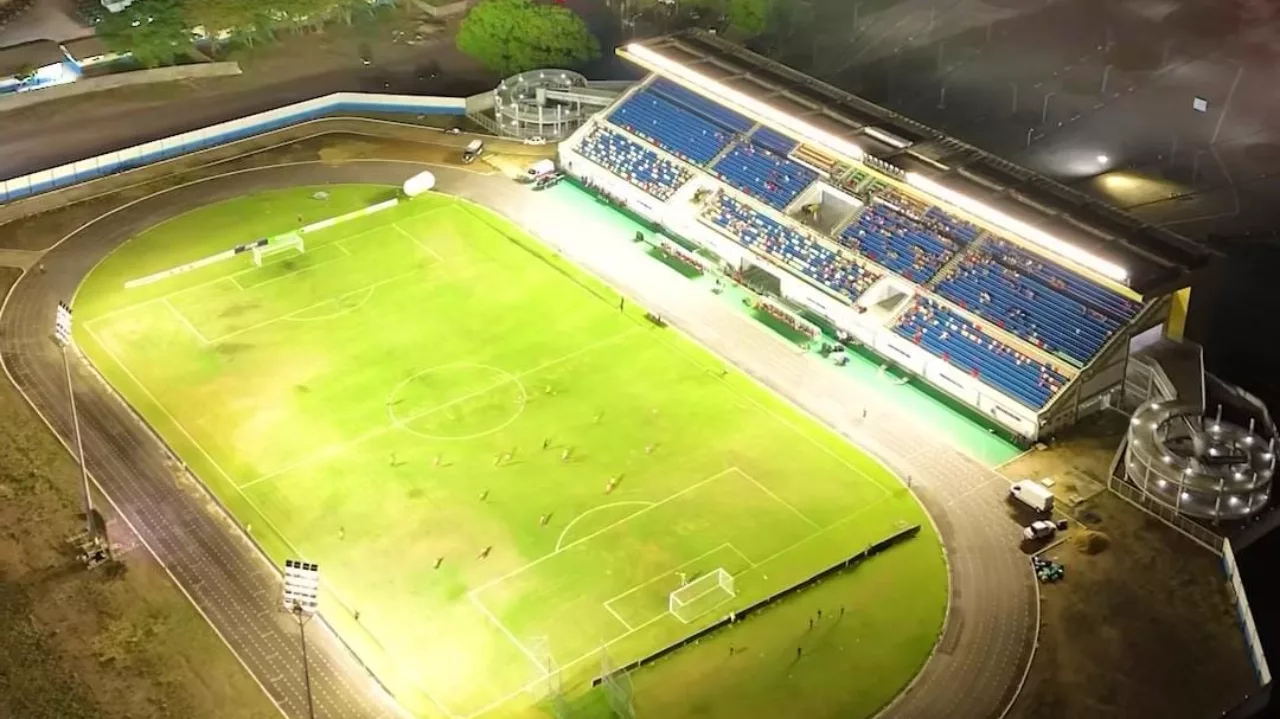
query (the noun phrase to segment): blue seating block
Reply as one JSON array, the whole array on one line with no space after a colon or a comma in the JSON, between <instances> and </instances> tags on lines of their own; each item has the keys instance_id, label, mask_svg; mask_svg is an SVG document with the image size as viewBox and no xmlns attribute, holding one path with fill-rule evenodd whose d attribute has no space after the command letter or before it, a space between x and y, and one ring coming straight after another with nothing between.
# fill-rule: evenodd
<instances>
[{"instance_id":1,"label":"blue seating block","mask_svg":"<svg viewBox=\"0 0 1280 719\"><path fill-rule=\"evenodd\" d=\"M988 335L979 328L935 301L920 296L900 318L894 329L896 333L910 340L953 366L968 372L973 376L1032 409L1042 409L1068 380L1053 367L1030 358Z\"/></svg>"},{"instance_id":2,"label":"blue seating block","mask_svg":"<svg viewBox=\"0 0 1280 719\"><path fill-rule=\"evenodd\" d=\"M1050 263L1032 253L1004 240L996 240L989 244L991 252L1000 262L1029 276L1034 277L1061 293L1117 319L1126 321L1132 319L1141 308L1140 304L1110 289L1097 284L1063 267Z\"/></svg>"},{"instance_id":3,"label":"blue seating block","mask_svg":"<svg viewBox=\"0 0 1280 719\"><path fill-rule=\"evenodd\" d=\"M743 245L756 250L791 268L816 283L852 301L856 300L879 276L831 250L800 232L774 220L721 192L709 205L706 214L713 223L725 229Z\"/></svg>"},{"instance_id":4,"label":"blue seating block","mask_svg":"<svg viewBox=\"0 0 1280 719\"><path fill-rule=\"evenodd\" d=\"M984 245L974 257L968 257L936 287L938 294L1037 346L1065 357L1079 366L1085 365L1122 326L1121 321L1091 308L1040 280L998 262L990 247Z\"/></svg>"},{"instance_id":5,"label":"blue seating block","mask_svg":"<svg viewBox=\"0 0 1280 719\"><path fill-rule=\"evenodd\" d=\"M928 282L955 253L969 243L974 235L958 231L927 213L924 223L883 203L873 202L839 235L841 243L918 284Z\"/></svg>"},{"instance_id":6,"label":"blue seating block","mask_svg":"<svg viewBox=\"0 0 1280 719\"><path fill-rule=\"evenodd\" d=\"M718 162L713 166L712 171L728 184L780 210L784 208L802 191L816 179L817 174L805 166L798 164L750 142L743 142L735 146Z\"/></svg>"},{"instance_id":7,"label":"blue seating block","mask_svg":"<svg viewBox=\"0 0 1280 719\"><path fill-rule=\"evenodd\" d=\"M763 126L751 134L750 139L753 143L785 156L794 150L800 143L789 136Z\"/></svg>"},{"instance_id":8,"label":"blue seating block","mask_svg":"<svg viewBox=\"0 0 1280 719\"><path fill-rule=\"evenodd\" d=\"M744 133L755 124L752 120L684 87L673 81L663 78L658 78L649 86L653 92L713 122L723 128L735 133Z\"/></svg>"},{"instance_id":9,"label":"blue seating block","mask_svg":"<svg viewBox=\"0 0 1280 719\"><path fill-rule=\"evenodd\" d=\"M655 152L603 126L597 126L581 142L577 149L581 154L654 197L666 201L691 177L691 173L683 167L660 156Z\"/></svg>"},{"instance_id":10,"label":"blue seating block","mask_svg":"<svg viewBox=\"0 0 1280 719\"><path fill-rule=\"evenodd\" d=\"M674 155L700 166L709 163L733 138L733 134L689 111L677 106L648 90L641 90L630 97L614 109L608 118L611 123L625 128L651 142Z\"/></svg>"}]
</instances>

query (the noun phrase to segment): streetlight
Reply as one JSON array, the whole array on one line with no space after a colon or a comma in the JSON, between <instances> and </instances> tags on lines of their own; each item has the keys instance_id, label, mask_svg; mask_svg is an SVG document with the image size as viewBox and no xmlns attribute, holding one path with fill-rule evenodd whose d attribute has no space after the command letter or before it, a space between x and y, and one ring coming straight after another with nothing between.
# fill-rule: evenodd
<instances>
[{"instance_id":1,"label":"streetlight","mask_svg":"<svg viewBox=\"0 0 1280 719\"><path fill-rule=\"evenodd\" d=\"M314 719L315 715L308 665L305 626L318 610L319 588L319 569L318 564L289 559L285 563L282 601L285 610L291 613L298 623L300 633L301 655L304 683L309 718Z\"/></svg>"},{"instance_id":2,"label":"streetlight","mask_svg":"<svg viewBox=\"0 0 1280 719\"><path fill-rule=\"evenodd\" d=\"M1099 165L1105 166L1109 164L1110 160L1109 156L1105 154L1097 154L1096 159Z\"/></svg>"},{"instance_id":3,"label":"streetlight","mask_svg":"<svg viewBox=\"0 0 1280 719\"><path fill-rule=\"evenodd\" d=\"M105 535L105 523L95 522L95 512L90 491L82 437L72 379L68 349L72 342L73 313L69 303L59 301L56 308L53 338L61 350L69 401L78 462L81 473L81 492L82 508L85 515L87 541L83 547L90 566L95 566L109 557L109 544Z\"/></svg>"}]
</instances>

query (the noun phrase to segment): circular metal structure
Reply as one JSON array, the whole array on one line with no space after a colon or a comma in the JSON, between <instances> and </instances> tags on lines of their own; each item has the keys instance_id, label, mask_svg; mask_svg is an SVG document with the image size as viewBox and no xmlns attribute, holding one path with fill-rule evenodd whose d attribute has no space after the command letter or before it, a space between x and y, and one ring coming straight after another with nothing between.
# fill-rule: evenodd
<instances>
[{"instance_id":1,"label":"circular metal structure","mask_svg":"<svg viewBox=\"0 0 1280 719\"><path fill-rule=\"evenodd\" d=\"M1268 441L1250 429L1220 419L1205 417L1198 406L1173 400L1143 403L1134 414L1129 425L1126 470L1129 481L1157 500L1184 515L1206 520L1233 520L1244 519L1262 510L1269 498L1275 465L1274 439Z\"/></svg>"},{"instance_id":2,"label":"circular metal structure","mask_svg":"<svg viewBox=\"0 0 1280 719\"><path fill-rule=\"evenodd\" d=\"M576 91L587 89L588 80L579 73L560 69L543 69L529 71L512 76L502 81L494 91L494 115L502 136L523 139L540 138L553 143L565 138L584 123L597 108L573 97Z\"/></svg>"}]
</instances>

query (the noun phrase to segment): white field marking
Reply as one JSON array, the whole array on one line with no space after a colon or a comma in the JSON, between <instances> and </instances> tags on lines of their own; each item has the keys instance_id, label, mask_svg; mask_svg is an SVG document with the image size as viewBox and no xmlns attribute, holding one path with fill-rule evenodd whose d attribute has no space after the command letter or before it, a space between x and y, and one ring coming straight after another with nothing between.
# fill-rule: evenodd
<instances>
[{"instance_id":1,"label":"white field marking","mask_svg":"<svg viewBox=\"0 0 1280 719\"><path fill-rule=\"evenodd\" d=\"M418 274L418 270L412 270L370 284L312 304L281 316L259 322L224 334L210 340L210 343L217 343L250 332L267 327L278 322L291 319L295 315L320 307L343 297L367 290L373 290L413 275Z\"/></svg>"},{"instance_id":2,"label":"white field marking","mask_svg":"<svg viewBox=\"0 0 1280 719\"><path fill-rule=\"evenodd\" d=\"M443 257L436 252L415 236L402 228L397 222L391 222L392 227L408 238L436 259L443 262Z\"/></svg>"},{"instance_id":3,"label":"white field marking","mask_svg":"<svg viewBox=\"0 0 1280 719\"><path fill-rule=\"evenodd\" d=\"M438 366L419 371L397 384L388 395L387 409L390 423L395 427L427 439L449 441L474 439L495 433L515 422L523 413L528 403L528 393L518 376L493 366L475 363L454 363ZM415 420L495 390L513 382L520 391L519 409L502 423L488 430L472 434L451 437L436 435L414 429L408 425ZM477 367L491 371L503 377L499 381L491 383L480 389L426 410L414 413L405 419L397 416L392 401L404 386L421 376L452 367Z\"/></svg>"},{"instance_id":4,"label":"white field marking","mask_svg":"<svg viewBox=\"0 0 1280 719\"><path fill-rule=\"evenodd\" d=\"M507 638L512 644L528 657L537 669L541 672L543 677L549 676L549 672L542 662L490 611L478 597L468 594L470 599L474 606L488 618Z\"/></svg>"},{"instance_id":5,"label":"white field marking","mask_svg":"<svg viewBox=\"0 0 1280 719\"><path fill-rule=\"evenodd\" d=\"M237 492L245 501L296 556L303 557L297 548L256 504L240 490L231 476L203 446L189 433L185 427L155 396L150 390L128 367L101 337L90 328L86 327L91 336L107 354L192 445L196 448Z\"/></svg>"},{"instance_id":6,"label":"white field marking","mask_svg":"<svg viewBox=\"0 0 1280 719\"><path fill-rule=\"evenodd\" d=\"M615 507L633 505L651 505L655 503L647 500L628 500L608 503L591 508L581 513L575 517L564 527L557 540L555 547L555 551L560 551L564 540L570 530L578 521L595 512L606 509Z\"/></svg>"},{"instance_id":7,"label":"white field marking","mask_svg":"<svg viewBox=\"0 0 1280 719\"><path fill-rule=\"evenodd\" d=\"M359 444L397 429L395 423L374 428L347 442L331 444L311 455L290 465L237 486L239 490L244 489L314 463L331 458ZM513 375L517 379L531 375L574 358L579 355L619 340L638 332L642 328L632 328L606 339ZM411 415L403 421L411 421L444 409L457 403L472 398L472 395L466 395ZM503 381L477 391L474 395L493 390L510 380Z\"/></svg>"},{"instance_id":8,"label":"white field marking","mask_svg":"<svg viewBox=\"0 0 1280 719\"><path fill-rule=\"evenodd\" d=\"M642 514L649 512L726 475L737 470L736 467L729 467L651 504L596 531L578 539L501 576L491 580L469 591L468 594L477 594L489 588L505 581L597 536L625 523Z\"/></svg>"},{"instance_id":9,"label":"white field marking","mask_svg":"<svg viewBox=\"0 0 1280 719\"><path fill-rule=\"evenodd\" d=\"M803 438L847 468L854 474L864 479L887 495L892 494L893 489L885 487L878 481L837 453L822 444L810 434L776 413L751 396L730 388L734 395L754 405L761 411ZM706 370L705 366L686 354L681 348L675 346L660 333L653 336L666 344L692 364L702 370ZM773 390L746 374L745 370L740 370L746 376L771 394L782 397L781 393ZM814 420L827 431L831 431L824 423ZM803 412L802 408L796 407Z\"/></svg>"},{"instance_id":10,"label":"white field marking","mask_svg":"<svg viewBox=\"0 0 1280 719\"><path fill-rule=\"evenodd\" d=\"M821 526L806 515L790 503L780 497L770 489L743 470L739 469L739 472L748 480L755 485L770 497L804 521L816 529L821 529Z\"/></svg>"},{"instance_id":11,"label":"white field marking","mask_svg":"<svg viewBox=\"0 0 1280 719\"><path fill-rule=\"evenodd\" d=\"M190 321L182 312L175 307L166 299L160 300L180 322L203 344L209 344L208 340Z\"/></svg>"},{"instance_id":12,"label":"white field marking","mask_svg":"<svg viewBox=\"0 0 1280 719\"><path fill-rule=\"evenodd\" d=\"M609 605L649 585L659 581L679 571L727 548L732 551L745 561L750 569L757 566L730 542L726 542L710 550L669 570L665 570L609 599L603 603Z\"/></svg>"},{"instance_id":13,"label":"white field marking","mask_svg":"<svg viewBox=\"0 0 1280 719\"><path fill-rule=\"evenodd\" d=\"M357 303L328 314L310 317L296 317L292 315L283 317L280 321L301 322L326 321L349 314L363 307L373 296L376 288L369 287L362 290L357 290L337 296L328 301L336 303L360 292L365 292L363 298Z\"/></svg>"},{"instance_id":14,"label":"white field marking","mask_svg":"<svg viewBox=\"0 0 1280 719\"><path fill-rule=\"evenodd\" d=\"M615 619L625 627L627 631L633 631L633 627L615 610L610 605L608 602L604 602L602 605Z\"/></svg>"},{"instance_id":15,"label":"white field marking","mask_svg":"<svg viewBox=\"0 0 1280 719\"><path fill-rule=\"evenodd\" d=\"M603 643L601 647L590 651L568 662L559 665L558 670L561 674L572 667L589 660L599 661L600 649L606 649L638 632L642 631L657 622L670 616L669 612L665 612L652 619L614 638ZM533 680L503 697L497 699L469 714L457 719L477 719L499 707L533 690L547 680L544 676Z\"/></svg>"},{"instance_id":16,"label":"white field marking","mask_svg":"<svg viewBox=\"0 0 1280 719\"><path fill-rule=\"evenodd\" d=\"M343 252L344 256L319 261L307 266L291 270L278 276L252 285L246 286L240 281L239 277L277 264L288 259L287 257L277 261L240 270L228 276L240 291L250 291L286 279L292 278L322 267L333 262L340 261L352 254L341 245L340 241L307 249L308 252L330 245L335 246ZM177 290L181 292L186 290Z\"/></svg>"},{"instance_id":17,"label":"white field marking","mask_svg":"<svg viewBox=\"0 0 1280 719\"><path fill-rule=\"evenodd\" d=\"M814 540L834 529L847 523L885 502L889 499L889 496L883 496L825 527L820 528L811 534L754 563L751 569L762 566L790 552L804 544Z\"/></svg>"}]
</instances>

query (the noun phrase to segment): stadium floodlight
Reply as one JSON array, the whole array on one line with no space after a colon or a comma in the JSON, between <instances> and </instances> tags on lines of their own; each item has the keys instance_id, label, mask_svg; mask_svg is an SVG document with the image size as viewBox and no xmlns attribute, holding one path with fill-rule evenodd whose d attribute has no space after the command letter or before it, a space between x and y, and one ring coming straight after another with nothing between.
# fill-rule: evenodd
<instances>
[{"instance_id":1,"label":"stadium floodlight","mask_svg":"<svg viewBox=\"0 0 1280 719\"><path fill-rule=\"evenodd\" d=\"M319 565L299 560L289 559L285 561L283 591L283 607L294 616L300 629L301 656L305 691L308 707L308 717L314 719L314 707L308 666L305 626L318 610L319 592Z\"/></svg>"},{"instance_id":2,"label":"stadium floodlight","mask_svg":"<svg viewBox=\"0 0 1280 719\"><path fill-rule=\"evenodd\" d=\"M718 568L680 586L669 594L669 612L686 624L704 615L718 606L732 599L736 594L733 576L722 568Z\"/></svg>"},{"instance_id":3,"label":"stadium floodlight","mask_svg":"<svg viewBox=\"0 0 1280 719\"><path fill-rule=\"evenodd\" d=\"M99 541L103 551L109 551L109 546L105 534L105 523L95 522L94 511L90 490L82 436L78 415L68 349L72 342L73 313L69 303L59 301L55 311L53 337L61 350L74 436L81 476L81 497L88 535L91 541Z\"/></svg>"},{"instance_id":4,"label":"stadium floodlight","mask_svg":"<svg viewBox=\"0 0 1280 719\"><path fill-rule=\"evenodd\" d=\"M666 57L644 46L633 43L625 46L625 52L646 65L714 96L718 99L746 110L772 123L776 129L799 139L855 161L861 160L865 153L859 146L805 122L792 115L712 79L681 63Z\"/></svg>"},{"instance_id":5,"label":"stadium floodlight","mask_svg":"<svg viewBox=\"0 0 1280 719\"><path fill-rule=\"evenodd\" d=\"M908 172L906 176L906 183L920 190L1030 242L1117 282L1125 282L1128 277L1127 269L1087 252L1046 232L1014 218L964 194L946 187L918 173Z\"/></svg>"}]
</instances>

